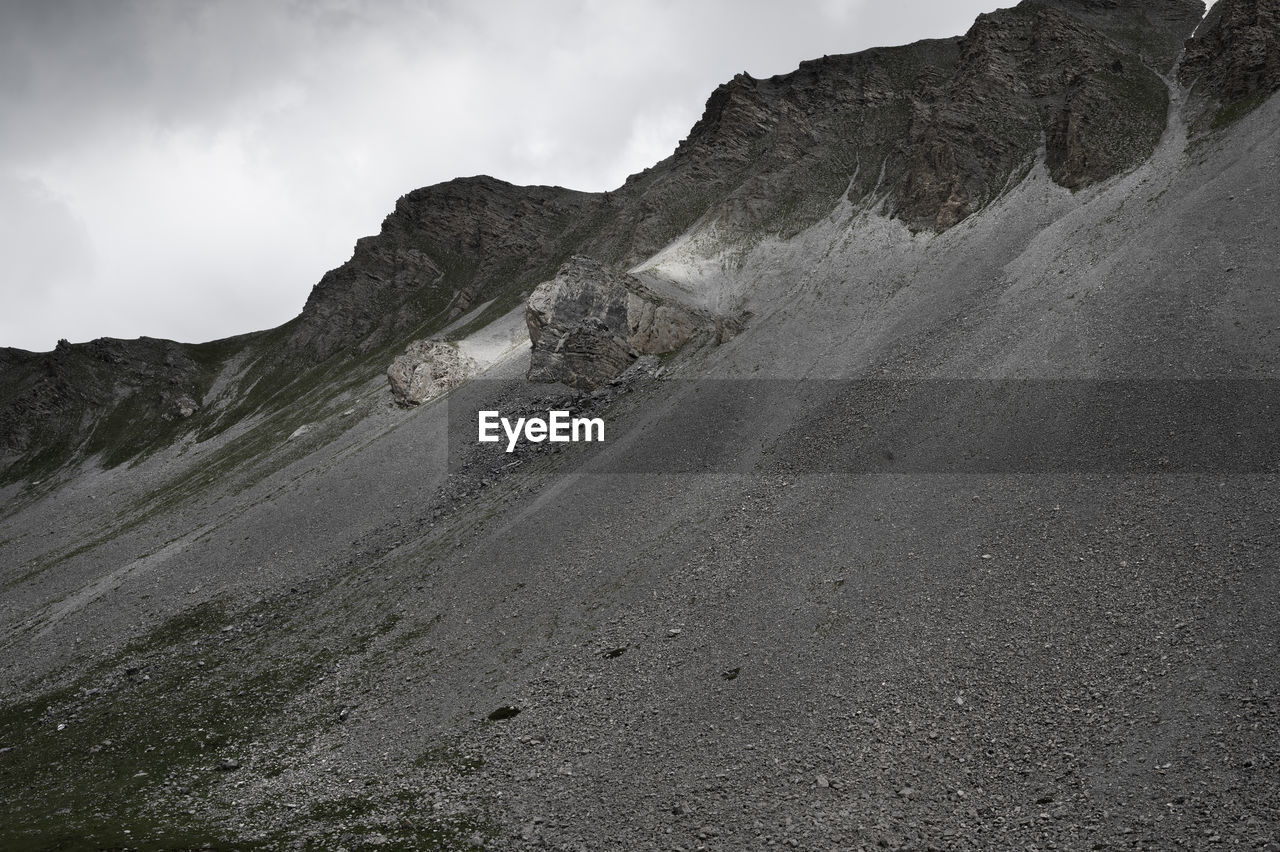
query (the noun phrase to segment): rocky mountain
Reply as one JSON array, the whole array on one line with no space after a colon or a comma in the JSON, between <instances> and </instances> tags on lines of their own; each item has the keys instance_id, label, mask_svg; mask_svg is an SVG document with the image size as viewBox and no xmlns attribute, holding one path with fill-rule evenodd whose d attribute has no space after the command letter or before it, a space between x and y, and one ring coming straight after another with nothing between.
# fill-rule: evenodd
<instances>
[{"instance_id":1,"label":"rocky mountain","mask_svg":"<svg viewBox=\"0 0 1280 852\"><path fill-rule=\"evenodd\" d=\"M1280 402L1275 217L1280 191L1280 23L1274 0L1106 0L1026 0L978 19L964 36L807 61L790 74L725 82L672 155L605 194L467 178L410 192L284 326L212 343L98 340L40 353L0 352L0 848L806 849L1273 848L1280 829L1280 624L1274 408ZM477 442L477 412L532 419L555 409L604 422L603 443Z\"/></svg>"},{"instance_id":2,"label":"rocky mountain","mask_svg":"<svg viewBox=\"0 0 1280 852\"><path fill-rule=\"evenodd\" d=\"M1258 0L1258 2L1216 5L1211 9L1202 25L1187 43L1186 54L1179 70L1181 82L1192 88L1202 101L1202 108L1216 125L1226 124L1255 107L1280 86L1280 3Z\"/></svg>"},{"instance_id":3,"label":"rocky mountain","mask_svg":"<svg viewBox=\"0 0 1280 852\"><path fill-rule=\"evenodd\" d=\"M427 337L478 303L490 305L475 323L489 321L514 307L574 253L627 268L651 256L694 225L717 228L721 241L751 240L759 233L794 234L818 220L840 199L879 208L915 228L943 231L991 203L1027 173L1041 145L1054 182L1076 191L1122 172L1149 158L1165 127L1168 91L1160 76L1169 71L1182 40L1200 20L1198 0L1155 2L1030 1L981 17L964 37L807 61L795 72L760 81L742 73L712 93L704 114L672 156L610 193L590 194L549 187L516 187L489 177L466 178L412 192L400 199L377 236L358 240L352 259L317 283L299 317L275 331L206 347L211 357L246 366L241 397L229 417L211 412L184 427L206 435L244 419L266 395L278 409L308 385L331 381L355 359L388 360L414 338ZM26 394L51 356L27 357L13 354L6 373L25 372L0 399L0 442L5 448L10 480L83 455L90 422L107 421L118 398L156 423L164 419L164 392L157 387L140 396L128 378L103 398L100 377L88 374L72 395L98 400L88 408ZM1235 4L1259 11L1211 21L1189 61L1225 66L1211 84L1228 100L1260 90L1275 49L1267 4ZM153 450L172 441L172 430L152 430L135 423L129 453ZM188 390L198 398L213 386L207 381ZM1246 69L1259 49L1262 70ZM29 444L35 430L49 439Z\"/></svg>"}]
</instances>

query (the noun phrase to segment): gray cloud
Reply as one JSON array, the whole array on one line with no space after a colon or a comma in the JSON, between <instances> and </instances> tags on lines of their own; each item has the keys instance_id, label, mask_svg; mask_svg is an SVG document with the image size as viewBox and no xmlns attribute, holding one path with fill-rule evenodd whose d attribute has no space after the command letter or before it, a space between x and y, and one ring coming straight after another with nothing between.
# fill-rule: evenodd
<instances>
[{"instance_id":1,"label":"gray cloud","mask_svg":"<svg viewBox=\"0 0 1280 852\"><path fill-rule=\"evenodd\" d=\"M374 232L397 196L414 188L464 175L487 173L518 183L548 183L602 191L669 154L697 118L713 86L744 70L761 77L789 71L805 58L964 32L977 14L1003 4L986 0L812 0L794 3L648 0L621 3L596 0L440 2L116 0L9 2L0 9L0 210L7 231L0 270L0 344L48 350L58 338L150 335L198 341L270 326L294 316L320 274L348 258L355 237Z\"/></svg>"}]
</instances>

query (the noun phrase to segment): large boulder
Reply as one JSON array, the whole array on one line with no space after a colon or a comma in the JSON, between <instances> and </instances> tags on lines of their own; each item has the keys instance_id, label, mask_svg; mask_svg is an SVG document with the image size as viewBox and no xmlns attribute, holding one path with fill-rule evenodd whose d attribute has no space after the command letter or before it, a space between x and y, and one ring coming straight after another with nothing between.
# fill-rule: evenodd
<instances>
[{"instance_id":1,"label":"large boulder","mask_svg":"<svg viewBox=\"0 0 1280 852\"><path fill-rule=\"evenodd\" d=\"M528 377L532 381L559 382L580 389L594 389L620 374L641 355L658 355L675 351L700 332L723 340L730 332L730 322L651 290L635 277L586 257L575 256L562 265L553 279L538 286L527 301L526 318L533 349Z\"/></svg>"},{"instance_id":2,"label":"large boulder","mask_svg":"<svg viewBox=\"0 0 1280 852\"><path fill-rule=\"evenodd\" d=\"M418 340L411 343L402 354L396 357L388 368L387 373L393 395L398 403L404 406L415 406L444 393L478 373L478 366L474 360L459 352L456 347L438 340Z\"/></svg>"}]
</instances>

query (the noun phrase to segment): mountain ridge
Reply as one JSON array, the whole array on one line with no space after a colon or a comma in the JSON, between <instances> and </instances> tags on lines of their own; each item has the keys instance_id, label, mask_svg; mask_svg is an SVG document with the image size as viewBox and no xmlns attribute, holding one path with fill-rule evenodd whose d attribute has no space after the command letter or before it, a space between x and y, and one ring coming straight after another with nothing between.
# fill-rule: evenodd
<instances>
[{"instance_id":1,"label":"mountain ridge","mask_svg":"<svg viewBox=\"0 0 1280 852\"><path fill-rule=\"evenodd\" d=\"M626 268L645 260L691 227L718 229L724 241L752 240L761 232L795 233L819 219L842 197L881 209L919 229L946 230L991 202L1028 168L1043 140L1053 179L1075 191L1130 169L1151 153L1164 127L1167 97L1160 78L1204 8L1194 0L1166 0L1160 4L1026 0L1016 7L980 16L966 35L803 62L794 72L760 81L742 73L710 94L703 115L671 156L604 194L512 185L489 176L460 179L410 192L398 200L378 235L359 239L351 260L322 276L297 317L279 328L200 345L202 352L245 353L255 393L185 424L207 436L260 409L262 396L286 407L316 370L332 376L342 357L386 361L409 340L429 334L480 302L493 301L481 322L509 310L574 253ZM4 480L48 470L50 460L78 458L95 426L114 416L133 434L128 453L151 451L173 438L168 428L146 437L165 410L166 387L182 384L197 403L211 384L158 368L145 392L123 376L109 397L134 400L133 413L113 413L85 383L105 380L97 371L62 379L71 393L55 392L24 377L0 388L0 446L9 458ZM1228 101L1249 96L1220 81L1238 78L1238 68L1211 78ZM10 355L8 373L31 369L40 360ZM1206 68L1226 49L1199 40ZM47 431L43 447L31 435Z\"/></svg>"}]
</instances>

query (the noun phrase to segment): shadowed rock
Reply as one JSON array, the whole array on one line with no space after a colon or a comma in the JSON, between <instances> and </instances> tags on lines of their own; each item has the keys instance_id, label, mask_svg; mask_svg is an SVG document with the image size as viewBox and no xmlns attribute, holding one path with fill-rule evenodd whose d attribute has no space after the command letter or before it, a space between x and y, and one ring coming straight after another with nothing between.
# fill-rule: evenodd
<instances>
[{"instance_id":1,"label":"shadowed rock","mask_svg":"<svg viewBox=\"0 0 1280 852\"><path fill-rule=\"evenodd\" d=\"M538 286L527 303L526 316L533 348L528 376L533 381L558 382L580 389L592 389L621 374L638 356L663 354L677 350L700 331L715 335L724 324L711 314L656 293L633 276L578 255L565 263L553 279Z\"/></svg>"},{"instance_id":2,"label":"shadowed rock","mask_svg":"<svg viewBox=\"0 0 1280 852\"><path fill-rule=\"evenodd\" d=\"M1200 120L1221 125L1243 115L1280 87L1280 0L1220 0L1209 13L1194 38L1188 39L1180 76L1182 84L1193 87L1193 93L1201 99Z\"/></svg>"}]
</instances>

